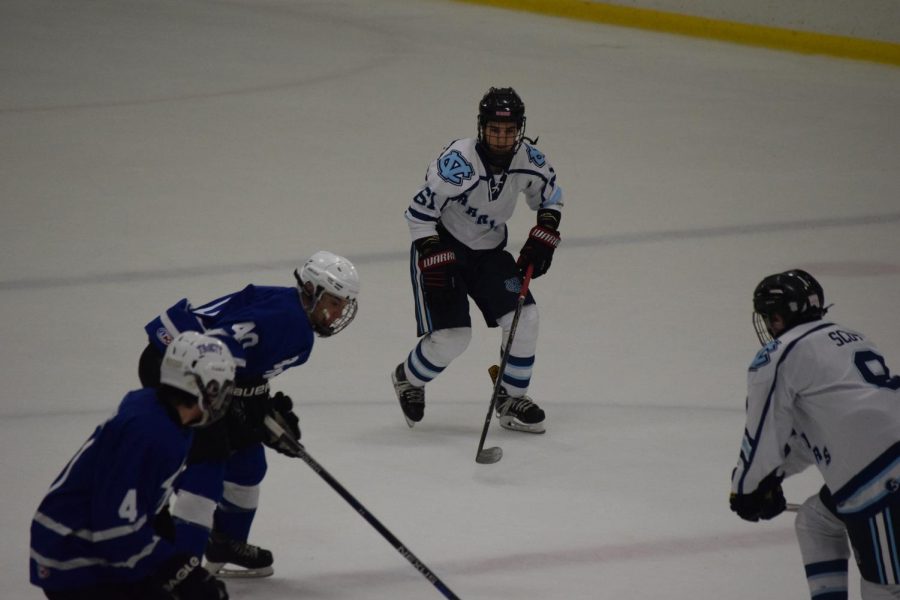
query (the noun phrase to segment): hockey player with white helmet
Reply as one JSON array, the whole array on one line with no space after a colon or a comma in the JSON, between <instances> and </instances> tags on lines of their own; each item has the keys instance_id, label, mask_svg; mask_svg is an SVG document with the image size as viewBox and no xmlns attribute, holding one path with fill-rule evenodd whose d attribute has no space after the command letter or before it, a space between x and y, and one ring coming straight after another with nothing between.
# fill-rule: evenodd
<instances>
[{"instance_id":1,"label":"hockey player with white helmet","mask_svg":"<svg viewBox=\"0 0 900 600\"><path fill-rule=\"evenodd\" d=\"M177 543L182 550L197 557L205 555L210 572L259 578L274 573L272 552L247 542L258 504L260 486L267 468L263 444L293 457L295 447L272 435L262 423L267 415L273 416L296 441L300 439L299 419L293 410L293 400L281 392L270 394L269 381L288 369L304 364L309 359L315 337L329 337L345 329L356 318L359 277L351 261L328 251L318 251L294 272L296 287L250 286L196 307L185 297L145 326L150 341L139 361L141 383L150 386L159 378L161 357L169 341L182 331L201 331L223 341L234 354L237 364L234 402L219 428L227 433L199 435L190 454L187 468L177 483L173 513L177 526Z\"/></svg>"},{"instance_id":2,"label":"hockey player with white helmet","mask_svg":"<svg viewBox=\"0 0 900 600\"><path fill-rule=\"evenodd\" d=\"M900 556L895 541L900 538L900 414L900 376L892 375L882 354L864 334L823 319L827 311L822 286L806 271L795 269L765 277L754 291L754 325L762 346L751 364L748 376L747 417L737 465L732 474L730 506L743 520L773 519L787 507L780 483L785 476L802 470L796 465L815 464L826 482L819 493L806 500L799 508L795 525L812 599L846 600L848 559L851 545L860 571L862 599L900 598Z\"/></svg>"},{"instance_id":3,"label":"hockey player with white helmet","mask_svg":"<svg viewBox=\"0 0 900 600\"><path fill-rule=\"evenodd\" d=\"M510 332L526 268L531 265L535 279L546 273L560 240L559 227L563 200L554 169L545 155L535 147L536 141L525 137L525 105L513 88L490 88L478 104L477 137L452 141L428 168L424 183L404 213L412 237L410 270L416 311L418 343L390 375L407 424L412 427L424 417L425 386L439 375L468 347L472 333L468 298L472 297L489 327L501 327L504 348ZM503 428L540 434L545 431L545 413L526 393L531 382L538 336L538 311L533 295L528 291L494 405ZM516 259L505 249L508 237L506 223L512 215L521 195L538 217Z\"/></svg>"},{"instance_id":4,"label":"hockey player with white helmet","mask_svg":"<svg viewBox=\"0 0 900 600\"><path fill-rule=\"evenodd\" d=\"M195 332L187 332L175 337L162 358L160 384L127 393L114 416L99 426L62 471L39 506L31 526L30 578L52 600L161 600L187 598L202 600L227 600L226 586L201 567L197 558L180 551L174 543L174 526L165 509L173 489L173 482L182 471L195 434L215 423L228 411L235 377L235 362L224 342Z\"/></svg>"}]
</instances>

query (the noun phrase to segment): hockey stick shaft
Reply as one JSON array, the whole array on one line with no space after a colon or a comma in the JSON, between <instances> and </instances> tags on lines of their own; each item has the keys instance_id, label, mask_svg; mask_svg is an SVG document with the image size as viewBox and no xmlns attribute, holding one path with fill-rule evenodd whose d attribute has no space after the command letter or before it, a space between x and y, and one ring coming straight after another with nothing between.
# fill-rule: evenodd
<instances>
[{"instance_id":1,"label":"hockey stick shaft","mask_svg":"<svg viewBox=\"0 0 900 600\"><path fill-rule=\"evenodd\" d=\"M521 289L518 296L517 304L506 345L503 352L498 375L494 383L494 387L477 450L476 457L482 452L491 420L494 407L502 381L502 375L507 364L518 323L520 315L528 293L528 290L533 273L533 265L529 264L525 273Z\"/></svg>"},{"instance_id":2,"label":"hockey stick shaft","mask_svg":"<svg viewBox=\"0 0 900 600\"><path fill-rule=\"evenodd\" d=\"M373 515L342 485L306 451L304 446L294 439L270 416L266 416L264 422L267 429L291 447L296 457L302 460L346 501L358 513L371 525L405 558L412 564L414 568L439 590L444 597L453 600L460 600L449 588L390 531Z\"/></svg>"}]
</instances>

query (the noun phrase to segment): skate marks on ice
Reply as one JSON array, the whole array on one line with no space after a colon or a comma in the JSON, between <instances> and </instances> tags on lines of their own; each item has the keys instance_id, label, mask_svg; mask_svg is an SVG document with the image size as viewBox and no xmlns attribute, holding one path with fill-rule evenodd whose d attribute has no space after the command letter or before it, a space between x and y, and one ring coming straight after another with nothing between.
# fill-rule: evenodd
<instances>
[{"instance_id":1,"label":"skate marks on ice","mask_svg":"<svg viewBox=\"0 0 900 600\"><path fill-rule=\"evenodd\" d=\"M521 552L497 557L484 557L438 562L432 557L433 566L449 584L474 577L521 572L546 571L550 569L619 563L719 553L730 551L750 552L761 549L793 545L795 541L793 528L779 528L741 532L679 537L623 543L615 543L548 551ZM340 590L351 595L350 590L383 589L386 593L402 584L420 585L415 574L399 564L381 569L351 569L337 572L295 575L289 580L280 580L277 576L267 581L267 597L296 597L304 590ZM244 590L251 592L253 582L229 581L229 587L238 595ZM428 590L424 589L424 597L430 597Z\"/></svg>"},{"instance_id":2,"label":"skate marks on ice","mask_svg":"<svg viewBox=\"0 0 900 600\"><path fill-rule=\"evenodd\" d=\"M890 225L900 222L900 213L885 214L719 226L710 227L623 233L585 237L573 237L566 240L566 248L612 246L752 235L870 225ZM281 272L295 267L296 259L282 259L269 262L229 263L165 268L149 270L90 273L51 277L21 278L0 280L0 292L62 288L103 284L118 284L170 279L179 279L260 272ZM820 265L826 273L840 275L890 275L900 273L900 265L883 263L838 263L831 262ZM357 266L408 261L408 251L376 251L358 255L347 255Z\"/></svg>"}]
</instances>

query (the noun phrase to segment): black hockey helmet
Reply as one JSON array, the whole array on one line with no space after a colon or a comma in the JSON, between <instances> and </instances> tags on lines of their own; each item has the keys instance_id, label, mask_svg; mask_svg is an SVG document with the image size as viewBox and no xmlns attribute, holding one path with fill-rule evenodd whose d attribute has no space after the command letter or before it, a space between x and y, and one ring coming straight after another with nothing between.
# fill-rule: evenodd
<instances>
[{"instance_id":1,"label":"black hockey helmet","mask_svg":"<svg viewBox=\"0 0 900 600\"><path fill-rule=\"evenodd\" d=\"M523 101L512 87L499 88L491 87L484 95L479 103L478 124L478 135L477 140L488 154L492 162L500 166L507 166L524 138L525 128L525 107ZM511 151L500 154L492 152L485 139L485 126L489 121L500 122L515 122L518 129L516 141Z\"/></svg>"},{"instance_id":2,"label":"black hockey helmet","mask_svg":"<svg viewBox=\"0 0 900 600\"><path fill-rule=\"evenodd\" d=\"M799 324L821 319L829 308L824 306L824 295L823 288L813 276L801 269L792 269L787 271L767 276L756 287L753 297L754 312L753 317L754 326L761 344L765 345L773 340L770 323L772 315L778 314L784 322L786 331Z\"/></svg>"}]
</instances>

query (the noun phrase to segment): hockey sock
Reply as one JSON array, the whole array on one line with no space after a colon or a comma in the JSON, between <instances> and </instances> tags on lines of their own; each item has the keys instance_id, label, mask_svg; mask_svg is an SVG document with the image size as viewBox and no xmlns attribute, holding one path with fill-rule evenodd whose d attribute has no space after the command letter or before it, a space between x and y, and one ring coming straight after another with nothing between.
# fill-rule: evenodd
<instances>
[{"instance_id":1,"label":"hockey sock","mask_svg":"<svg viewBox=\"0 0 900 600\"><path fill-rule=\"evenodd\" d=\"M471 328L462 327L438 330L423 337L409 355L405 364L405 372L410 383L417 387L422 387L439 375L453 360L465 351L471 339Z\"/></svg>"},{"instance_id":2,"label":"hockey sock","mask_svg":"<svg viewBox=\"0 0 900 600\"><path fill-rule=\"evenodd\" d=\"M516 397L524 396L530 384L535 357L539 326L539 315L536 305L527 305L522 308L517 326L516 334L511 348L508 362L502 376L502 382L509 395ZM501 354L507 342L512 324L513 313L509 313L497 321L503 330L503 344L501 348Z\"/></svg>"}]
</instances>

